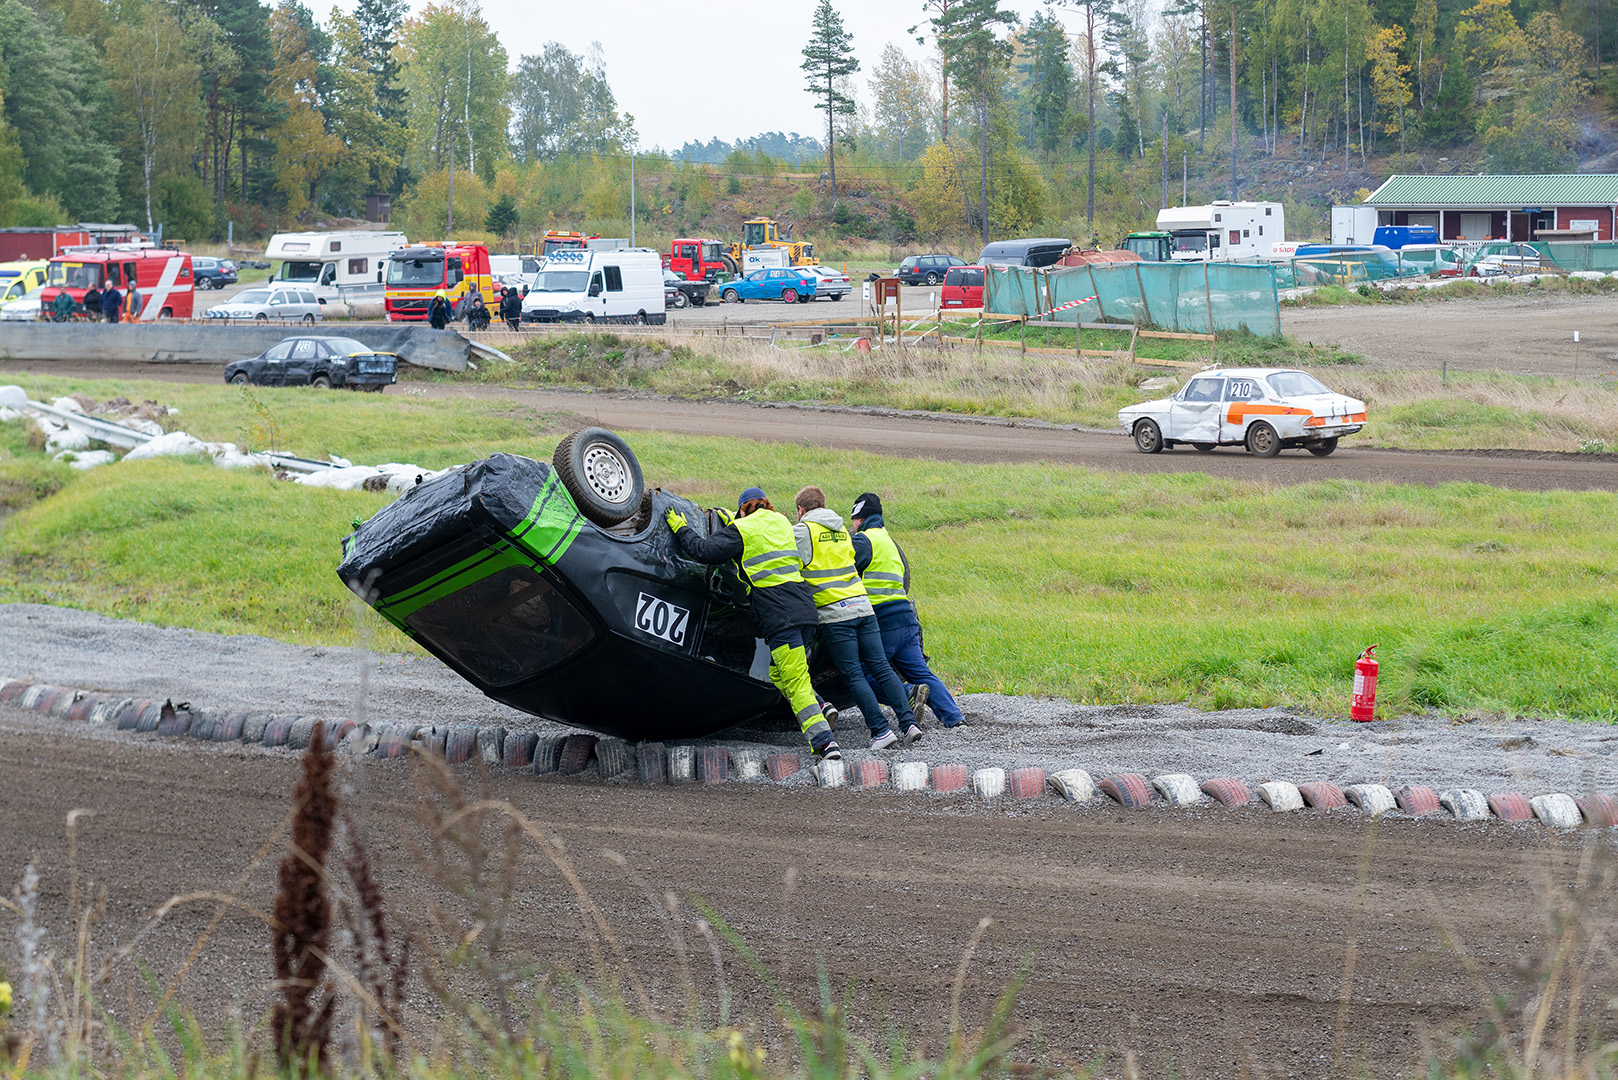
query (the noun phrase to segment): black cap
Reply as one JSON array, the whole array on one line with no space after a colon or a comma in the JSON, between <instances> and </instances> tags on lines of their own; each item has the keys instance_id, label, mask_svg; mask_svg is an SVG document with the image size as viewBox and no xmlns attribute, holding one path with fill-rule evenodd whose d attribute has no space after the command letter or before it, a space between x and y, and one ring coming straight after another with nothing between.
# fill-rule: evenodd
<instances>
[{"instance_id":1,"label":"black cap","mask_svg":"<svg viewBox=\"0 0 1618 1080\"><path fill-rule=\"evenodd\" d=\"M881 500L876 493L864 493L857 498L853 504L850 517L862 519L873 516L882 516Z\"/></svg>"}]
</instances>

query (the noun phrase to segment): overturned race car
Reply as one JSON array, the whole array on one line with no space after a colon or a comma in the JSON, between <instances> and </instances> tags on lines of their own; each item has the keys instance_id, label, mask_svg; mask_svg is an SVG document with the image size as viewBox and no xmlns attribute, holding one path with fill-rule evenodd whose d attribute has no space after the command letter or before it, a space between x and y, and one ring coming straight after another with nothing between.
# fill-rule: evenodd
<instances>
[{"instance_id":1,"label":"overturned race car","mask_svg":"<svg viewBox=\"0 0 1618 1080\"><path fill-rule=\"evenodd\" d=\"M682 557L663 518L674 507L704 536L719 526L715 514L663 489L646 490L638 461L623 439L602 428L587 428L564 437L550 463L499 453L420 483L346 536L338 576L376 611L494 700L540 717L634 741L702 737L752 720L777 719L794 728L787 705L769 680L770 653L756 636L745 585L733 564L708 567ZM816 670L815 686L836 684Z\"/></svg>"}]
</instances>

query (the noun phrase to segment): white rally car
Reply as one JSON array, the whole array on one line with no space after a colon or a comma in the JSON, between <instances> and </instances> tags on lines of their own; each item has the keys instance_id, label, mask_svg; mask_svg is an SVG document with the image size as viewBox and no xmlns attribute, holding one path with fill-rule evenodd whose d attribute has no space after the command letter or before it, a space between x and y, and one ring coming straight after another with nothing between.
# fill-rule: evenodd
<instances>
[{"instance_id":1,"label":"white rally car","mask_svg":"<svg viewBox=\"0 0 1618 1080\"><path fill-rule=\"evenodd\" d=\"M1120 409L1119 422L1141 453L1153 453L1187 442L1199 451L1211 451L1220 445L1243 445L1256 456L1273 457L1283 449L1301 447L1321 458L1334 452L1340 437L1360 431L1366 422L1366 403L1334 392L1306 372L1291 369L1233 368L1203 371L1193 375L1175 396Z\"/></svg>"}]
</instances>

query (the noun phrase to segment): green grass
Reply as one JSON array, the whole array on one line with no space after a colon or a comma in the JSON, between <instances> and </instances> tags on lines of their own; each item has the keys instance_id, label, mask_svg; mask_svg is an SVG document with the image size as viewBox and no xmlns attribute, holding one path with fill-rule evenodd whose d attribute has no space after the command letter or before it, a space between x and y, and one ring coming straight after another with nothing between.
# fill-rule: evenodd
<instances>
[{"instance_id":1,"label":"green grass","mask_svg":"<svg viewBox=\"0 0 1618 1080\"><path fill-rule=\"evenodd\" d=\"M1367 644L1381 644L1384 712L1423 709L1618 719L1618 581L1610 537L1618 500L1606 493L1520 492L1470 485L1408 487L1336 481L1278 489L1195 474L1120 474L1046 465L953 465L783 444L640 434L631 437L649 481L712 504L731 503L738 488L757 482L778 498L811 481L825 487L838 507L865 489L885 493L893 526L917 565L917 596L941 672L965 689L1058 695L1091 702L1185 701L1207 707L1283 705L1334 716L1345 712L1351 661ZM311 643L354 643L358 625L332 569L350 520L372 514L386 496L316 490L194 461L121 464L88 474L44 473L61 492L16 512L0 532L0 599L59 603L147 621ZM548 459L563 421L496 402L259 391L260 400L298 451L441 466L502 449ZM247 396L226 387L162 387L165 399L182 401L185 428L204 438L228 438L253 422ZM365 615L382 648L409 647L404 638ZM43 468L24 454L8 470ZM81 383L74 386L104 398L112 388Z\"/></svg>"}]
</instances>

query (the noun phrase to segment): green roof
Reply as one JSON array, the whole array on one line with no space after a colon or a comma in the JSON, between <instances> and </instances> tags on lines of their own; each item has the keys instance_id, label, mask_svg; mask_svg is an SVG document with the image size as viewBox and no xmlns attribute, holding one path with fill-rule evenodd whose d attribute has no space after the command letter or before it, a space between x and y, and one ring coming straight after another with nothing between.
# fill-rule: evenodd
<instances>
[{"instance_id":1,"label":"green roof","mask_svg":"<svg viewBox=\"0 0 1618 1080\"><path fill-rule=\"evenodd\" d=\"M1376 206L1512 208L1589 207L1618 205L1618 174L1593 174L1572 174L1451 176L1394 175L1364 201Z\"/></svg>"}]
</instances>

